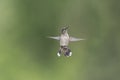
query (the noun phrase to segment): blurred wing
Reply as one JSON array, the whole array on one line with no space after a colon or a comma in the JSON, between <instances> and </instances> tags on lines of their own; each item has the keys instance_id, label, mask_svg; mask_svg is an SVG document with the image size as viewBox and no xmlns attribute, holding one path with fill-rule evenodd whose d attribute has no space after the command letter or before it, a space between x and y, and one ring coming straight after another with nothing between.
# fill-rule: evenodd
<instances>
[{"instance_id":1,"label":"blurred wing","mask_svg":"<svg viewBox=\"0 0 120 80\"><path fill-rule=\"evenodd\" d=\"M72 37L70 37L70 41L75 41L86 40L84 39L76 38Z\"/></svg>"},{"instance_id":2,"label":"blurred wing","mask_svg":"<svg viewBox=\"0 0 120 80\"><path fill-rule=\"evenodd\" d=\"M48 37L50 38L58 40L60 40L60 37L58 36L56 37Z\"/></svg>"}]
</instances>

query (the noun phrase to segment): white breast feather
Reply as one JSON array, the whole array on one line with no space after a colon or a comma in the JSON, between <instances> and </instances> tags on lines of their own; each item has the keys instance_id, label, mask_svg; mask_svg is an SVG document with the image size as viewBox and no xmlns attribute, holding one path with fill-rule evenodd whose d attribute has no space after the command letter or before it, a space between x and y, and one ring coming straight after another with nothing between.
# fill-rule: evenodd
<instances>
[{"instance_id":1,"label":"white breast feather","mask_svg":"<svg viewBox=\"0 0 120 80\"><path fill-rule=\"evenodd\" d=\"M63 46L68 46L69 42L69 36L67 35L61 35L60 41L60 45Z\"/></svg>"}]
</instances>

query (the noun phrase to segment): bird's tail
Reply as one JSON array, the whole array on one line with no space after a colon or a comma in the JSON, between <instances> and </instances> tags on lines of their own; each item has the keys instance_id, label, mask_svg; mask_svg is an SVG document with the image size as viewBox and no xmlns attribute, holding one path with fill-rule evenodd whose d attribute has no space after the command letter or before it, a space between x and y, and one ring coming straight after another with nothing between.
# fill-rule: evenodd
<instances>
[{"instance_id":1,"label":"bird's tail","mask_svg":"<svg viewBox=\"0 0 120 80\"><path fill-rule=\"evenodd\" d=\"M61 56L61 52L62 52L61 48L60 48L57 54L58 58L59 57Z\"/></svg>"},{"instance_id":2,"label":"bird's tail","mask_svg":"<svg viewBox=\"0 0 120 80\"><path fill-rule=\"evenodd\" d=\"M66 57L72 56L72 53L70 49L68 47L64 54Z\"/></svg>"},{"instance_id":3,"label":"bird's tail","mask_svg":"<svg viewBox=\"0 0 120 80\"><path fill-rule=\"evenodd\" d=\"M63 53L64 53L65 56L68 57L72 55L72 53L70 49L66 46L61 46L57 54L60 58L62 52Z\"/></svg>"}]
</instances>

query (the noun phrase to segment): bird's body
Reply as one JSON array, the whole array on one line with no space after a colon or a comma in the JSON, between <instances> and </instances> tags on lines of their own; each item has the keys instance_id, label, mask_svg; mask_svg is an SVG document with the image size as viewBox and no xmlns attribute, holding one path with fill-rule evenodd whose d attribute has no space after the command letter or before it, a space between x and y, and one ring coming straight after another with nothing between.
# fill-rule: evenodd
<instances>
[{"instance_id":1,"label":"bird's body","mask_svg":"<svg viewBox=\"0 0 120 80\"><path fill-rule=\"evenodd\" d=\"M61 30L61 35L57 37L49 37L49 38L55 39L60 41L60 48L57 54L59 56L61 56L61 53L65 53L63 54L68 57L72 55L72 53L70 49L68 47L70 41L76 41L83 40L85 39L80 39L72 37L69 37L69 34L67 32L68 27L63 27Z\"/></svg>"},{"instance_id":2,"label":"bird's body","mask_svg":"<svg viewBox=\"0 0 120 80\"><path fill-rule=\"evenodd\" d=\"M61 34L60 39L60 46L68 46L69 42L69 37L68 33L64 33L66 34Z\"/></svg>"}]
</instances>

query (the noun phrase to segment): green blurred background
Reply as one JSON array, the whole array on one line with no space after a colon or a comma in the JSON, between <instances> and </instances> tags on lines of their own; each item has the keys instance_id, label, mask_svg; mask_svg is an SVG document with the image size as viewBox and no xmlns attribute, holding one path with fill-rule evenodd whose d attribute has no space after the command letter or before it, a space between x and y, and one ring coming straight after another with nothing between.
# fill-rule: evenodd
<instances>
[{"instance_id":1,"label":"green blurred background","mask_svg":"<svg viewBox=\"0 0 120 80\"><path fill-rule=\"evenodd\" d=\"M120 0L0 0L0 80L120 80ZM47 38L47 36L55 36L60 34L60 30L62 25L70 25L69 34L72 36L84 38L87 40L71 43L69 47L70 47L73 53L72 57L67 58L63 56L58 58L56 54L59 48L59 43L55 40Z\"/></svg>"}]
</instances>

